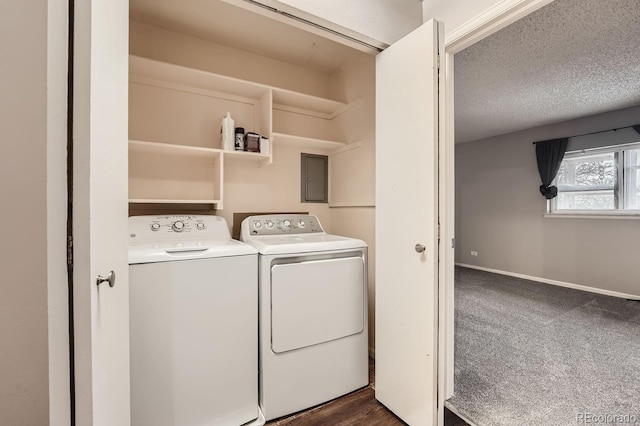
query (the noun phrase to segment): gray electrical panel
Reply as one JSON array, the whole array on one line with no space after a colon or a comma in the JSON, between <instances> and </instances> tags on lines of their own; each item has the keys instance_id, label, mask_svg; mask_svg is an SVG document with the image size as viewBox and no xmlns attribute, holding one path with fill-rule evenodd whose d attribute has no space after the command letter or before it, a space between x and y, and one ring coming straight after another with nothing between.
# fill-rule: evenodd
<instances>
[{"instance_id":1,"label":"gray electrical panel","mask_svg":"<svg viewBox=\"0 0 640 426\"><path fill-rule=\"evenodd\" d=\"M328 156L301 153L301 202L320 203L328 203Z\"/></svg>"}]
</instances>

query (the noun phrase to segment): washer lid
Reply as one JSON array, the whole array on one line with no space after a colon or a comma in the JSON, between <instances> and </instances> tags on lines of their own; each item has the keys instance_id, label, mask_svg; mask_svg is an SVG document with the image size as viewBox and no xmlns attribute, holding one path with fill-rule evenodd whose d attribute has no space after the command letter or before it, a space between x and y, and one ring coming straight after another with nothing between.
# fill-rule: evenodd
<instances>
[{"instance_id":1,"label":"washer lid","mask_svg":"<svg viewBox=\"0 0 640 426\"><path fill-rule=\"evenodd\" d=\"M129 246L129 264L134 264L164 262L225 257L256 254L256 250L251 246L236 240L229 239L227 240L205 240L154 242L149 242L131 243Z\"/></svg>"},{"instance_id":2,"label":"washer lid","mask_svg":"<svg viewBox=\"0 0 640 426\"><path fill-rule=\"evenodd\" d=\"M253 246L262 254L293 254L335 250L356 249L366 248L367 244L362 240L322 233L322 234L273 235L261 236L252 236L244 239L244 242Z\"/></svg>"}]
</instances>

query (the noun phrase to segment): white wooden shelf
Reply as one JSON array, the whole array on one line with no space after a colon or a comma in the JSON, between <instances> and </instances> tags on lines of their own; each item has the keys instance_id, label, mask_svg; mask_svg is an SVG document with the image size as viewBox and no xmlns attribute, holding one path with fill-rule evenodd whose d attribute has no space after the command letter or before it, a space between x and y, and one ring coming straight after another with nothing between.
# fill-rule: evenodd
<instances>
[{"instance_id":1,"label":"white wooden shelf","mask_svg":"<svg viewBox=\"0 0 640 426\"><path fill-rule=\"evenodd\" d=\"M154 199L136 198L134 199L128 199L129 203L145 203L160 204L164 203L179 204L213 204L217 205L221 204L222 200L208 199Z\"/></svg>"},{"instance_id":2,"label":"white wooden shelf","mask_svg":"<svg viewBox=\"0 0 640 426\"><path fill-rule=\"evenodd\" d=\"M279 88L204 71L136 56L130 55L129 71L131 79L138 82L155 84L164 87L174 85L238 96L251 99L259 100L269 91L273 92L273 103L270 107L296 112L307 113L328 119L335 117L348 108L349 104L340 101L323 98Z\"/></svg>"},{"instance_id":3,"label":"white wooden shelf","mask_svg":"<svg viewBox=\"0 0 640 426\"><path fill-rule=\"evenodd\" d=\"M260 166L268 165L272 163L272 158L270 154L257 153L240 151L222 151L224 158L225 165L228 163L232 164L249 163L254 163Z\"/></svg>"},{"instance_id":4,"label":"white wooden shelf","mask_svg":"<svg viewBox=\"0 0 640 426\"><path fill-rule=\"evenodd\" d=\"M313 138L274 132L272 135L272 143L277 144L291 146L295 146L307 148L322 149L320 150L332 151L346 146L346 142Z\"/></svg>"},{"instance_id":5,"label":"white wooden shelf","mask_svg":"<svg viewBox=\"0 0 640 426\"><path fill-rule=\"evenodd\" d=\"M213 158L219 158L222 151L218 149L172 144L168 144L155 142L145 141L129 140L129 148L130 152L135 152L147 154L158 154L184 156L190 157Z\"/></svg>"},{"instance_id":6,"label":"white wooden shelf","mask_svg":"<svg viewBox=\"0 0 640 426\"><path fill-rule=\"evenodd\" d=\"M175 84L210 91L224 93L252 99L259 99L271 88L267 86L217 74L195 69L136 56L130 54L129 64L130 79L141 82L152 81L165 88L167 84Z\"/></svg>"},{"instance_id":7,"label":"white wooden shelf","mask_svg":"<svg viewBox=\"0 0 640 426\"><path fill-rule=\"evenodd\" d=\"M128 201L132 203L211 204L222 210L223 176L224 163L259 165L271 164L272 157L268 154L234 151L225 151L220 149L134 140L129 140L129 191L133 196Z\"/></svg>"},{"instance_id":8,"label":"white wooden shelf","mask_svg":"<svg viewBox=\"0 0 640 426\"><path fill-rule=\"evenodd\" d=\"M192 157L209 158L214 159L222 156L226 162L230 162L234 164L243 163L271 164L271 158L270 154L257 153L240 151L227 151L215 148L198 147L185 145L170 144L146 141L129 140L129 151L150 154L155 154L170 155Z\"/></svg>"},{"instance_id":9,"label":"white wooden shelf","mask_svg":"<svg viewBox=\"0 0 640 426\"><path fill-rule=\"evenodd\" d=\"M273 99L274 109L279 109L293 112L308 113L327 119L331 119L338 115L347 108L348 104L341 102L295 92L283 89L273 88Z\"/></svg>"},{"instance_id":10,"label":"white wooden shelf","mask_svg":"<svg viewBox=\"0 0 640 426\"><path fill-rule=\"evenodd\" d=\"M340 141L320 139L308 136L323 135L331 125L330 121L356 104L358 99L349 104L336 100L324 98L182 66L131 55L129 66L131 87L130 112L130 130L134 140L129 140L129 190L131 203L187 203L212 204L222 210L225 168L240 165L262 166L272 164L273 145L279 144L321 150L329 154L342 152L359 147ZM219 127L211 121L214 117L223 116L224 111L231 111L236 120L236 125L270 138L272 146L269 154L231 151L201 146L153 142L160 139L197 141L199 145L206 145L217 139ZM278 111L278 129L285 132L274 132L274 113Z\"/></svg>"},{"instance_id":11,"label":"white wooden shelf","mask_svg":"<svg viewBox=\"0 0 640 426\"><path fill-rule=\"evenodd\" d=\"M222 189L223 153L218 149L143 141L129 140L129 203L213 204L222 209Z\"/></svg>"}]
</instances>

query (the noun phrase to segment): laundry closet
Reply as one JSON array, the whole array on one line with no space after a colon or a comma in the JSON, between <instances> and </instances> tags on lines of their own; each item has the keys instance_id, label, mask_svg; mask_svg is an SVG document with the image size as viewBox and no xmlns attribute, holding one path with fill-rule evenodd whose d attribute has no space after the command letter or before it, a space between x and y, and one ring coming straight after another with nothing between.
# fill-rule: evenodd
<instances>
[{"instance_id":1,"label":"laundry closet","mask_svg":"<svg viewBox=\"0 0 640 426\"><path fill-rule=\"evenodd\" d=\"M279 212L305 212L316 215L328 231L361 238L373 247L374 218L375 56L308 32L247 9L221 1L169 1L131 0L130 5L129 117L129 190L130 214L153 214L189 212L218 214L235 228L234 213ZM328 155L328 203L301 203L301 153ZM269 152L223 151L221 144L221 121L228 111L238 126L269 139ZM373 307L370 301L370 347L373 348ZM373 277L374 259L369 264L369 276Z\"/></svg>"}]
</instances>

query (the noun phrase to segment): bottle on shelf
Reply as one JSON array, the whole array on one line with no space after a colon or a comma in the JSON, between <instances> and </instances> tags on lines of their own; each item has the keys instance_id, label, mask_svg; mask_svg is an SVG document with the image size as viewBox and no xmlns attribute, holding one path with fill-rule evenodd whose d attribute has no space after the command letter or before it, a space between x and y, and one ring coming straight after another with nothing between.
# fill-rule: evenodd
<instances>
[{"instance_id":1,"label":"bottle on shelf","mask_svg":"<svg viewBox=\"0 0 640 426\"><path fill-rule=\"evenodd\" d=\"M236 127L235 130L235 150L238 151L244 151L244 135L245 129L242 127Z\"/></svg>"},{"instance_id":2,"label":"bottle on shelf","mask_svg":"<svg viewBox=\"0 0 640 426\"><path fill-rule=\"evenodd\" d=\"M234 132L235 128L235 123L229 112L227 112L225 117L222 118L221 125L221 149L229 151L233 151L235 148L235 136Z\"/></svg>"}]
</instances>

